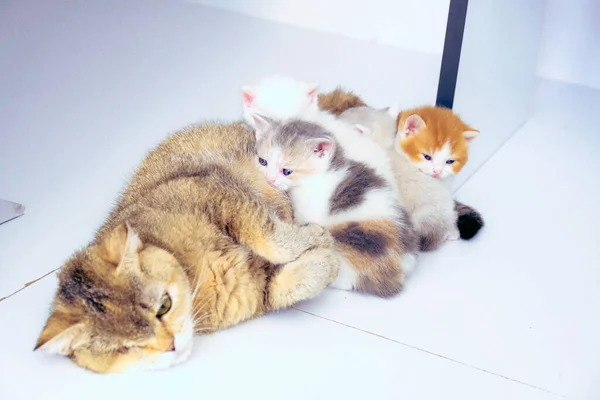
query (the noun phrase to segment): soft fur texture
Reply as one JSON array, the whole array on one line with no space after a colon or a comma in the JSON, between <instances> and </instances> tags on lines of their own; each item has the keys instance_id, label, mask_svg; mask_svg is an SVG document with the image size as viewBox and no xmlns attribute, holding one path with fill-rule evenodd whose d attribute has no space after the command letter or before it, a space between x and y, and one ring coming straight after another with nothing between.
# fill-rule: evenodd
<instances>
[{"instance_id":1,"label":"soft fur texture","mask_svg":"<svg viewBox=\"0 0 600 400\"><path fill-rule=\"evenodd\" d=\"M443 181L422 173L402 155L399 146L399 137L395 135L395 120L391 115L395 112L388 110L378 110L367 107L360 107L350 109L341 114L340 118L355 125L358 131L372 138L386 150L392 162L395 178L400 191L402 201L420 238L420 250L425 251L430 251L435 249L446 240L455 240L462 236L459 232L459 227L467 227L464 223L457 227L457 221L465 221L460 219L455 209L455 204L451 191ZM466 212L466 206L462 205L461 212Z\"/></svg>"},{"instance_id":2,"label":"soft fur texture","mask_svg":"<svg viewBox=\"0 0 600 400\"><path fill-rule=\"evenodd\" d=\"M340 274L332 286L342 289L361 291L385 297L397 294L403 285L405 274L413 268L418 247L417 239L401 206L391 166L384 150L373 141L357 132L352 126L317 108L309 94L296 88L303 88L307 85L299 81L296 86L287 82L285 87L295 89L279 91L283 99L255 97L261 105L262 115L250 113L250 123L256 127L257 143L257 166L274 185L283 190L289 190L298 223L314 222L327 227L335 238L341 261ZM306 104L310 106L299 108L294 120L279 112L281 103ZM264 116L283 122L269 122ZM253 93L261 93L262 89L256 88Z\"/></svg>"},{"instance_id":3,"label":"soft fur texture","mask_svg":"<svg viewBox=\"0 0 600 400\"><path fill-rule=\"evenodd\" d=\"M317 101L318 99L318 107L322 110L327 111L337 116L339 115L348 109L356 107L366 106L363 100L352 92L339 87L329 93L318 94Z\"/></svg>"},{"instance_id":4,"label":"soft fur texture","mask_svg":"<svg viewBox=\"0 0 600 400\"><path fill-rule=\"evenodd\" d=\"M399 147L412 164L428 175L442 179L460 172L468 160L468 145L480 132L468 126L451 110L443 107L424 106L419 108L403 111L397 115L397 124Z\"/></svg>"},{"instance_id":5,"label":"soft fur texture","mask_svg":"<svg viewBox=\"0 0 600 400\"><path fill-rule=\"evenodd\" d=\"M255 134L242 123L224 124L208 123L188 128L168 138L146 157L104 225L98 232L92 243L74 254L59 273L59 284L49 317L35 348L66 355L80 366L103 373L167 368L186 359L191 351L193 332L211 332L315 296L338 276L339 263L332 236L320 226L312 224L301 226L292 224L292 208L287 196L267 183L255 167Z\"/></svg>"}]
</instances>

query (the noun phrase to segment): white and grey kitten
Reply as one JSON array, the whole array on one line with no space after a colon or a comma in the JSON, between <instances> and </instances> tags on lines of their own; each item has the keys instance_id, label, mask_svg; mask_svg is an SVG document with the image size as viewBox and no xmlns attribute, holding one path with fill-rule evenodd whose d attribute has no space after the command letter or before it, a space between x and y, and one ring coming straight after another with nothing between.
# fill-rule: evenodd
<instances>
[{"instance_id":1,"label":"white and grey kitten","mask_svg":"<svg viewBox=\"0 0 600 400\"><path fill-rule=\"evenodd\" d=\"M267 117L251 112L246 112L257 135L257 165L273 185L289 193L298 223L318 223L328 228L335 239L341 262L340 274L332 286L342 289L359 291L387 297L397 294L403 285L405 275L414 267L418 245L418 240L400 203L396 185L389 161L383 149L370 138L360 134L353 126L337 119L332 115L303 102L306 97L304 90L283 92L288 98L288 103L303 104L296 112L295 118L283 118L276 111L271 113L263 100L261 110ZM253 93L261 93L260 88Z\"/></svg>"}]
</instances>

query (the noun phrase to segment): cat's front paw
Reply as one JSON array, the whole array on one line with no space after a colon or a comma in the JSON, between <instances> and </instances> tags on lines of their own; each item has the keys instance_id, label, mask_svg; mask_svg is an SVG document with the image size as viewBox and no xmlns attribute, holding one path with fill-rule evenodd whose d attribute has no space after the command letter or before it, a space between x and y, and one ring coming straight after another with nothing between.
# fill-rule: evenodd
<instances>
[{"instance_id":1,"label":"cat's front paw","mask_svg":"<svg viewBox=\"0 0 600 400\"><path fill-rule=\"evenodd\" d=\"M310 223L300 227L307 244L307 248L317 247L332 248L334 245L334 240L328 229L327 229L320 225L314 223Z\"/></svg>"}]
</instances>

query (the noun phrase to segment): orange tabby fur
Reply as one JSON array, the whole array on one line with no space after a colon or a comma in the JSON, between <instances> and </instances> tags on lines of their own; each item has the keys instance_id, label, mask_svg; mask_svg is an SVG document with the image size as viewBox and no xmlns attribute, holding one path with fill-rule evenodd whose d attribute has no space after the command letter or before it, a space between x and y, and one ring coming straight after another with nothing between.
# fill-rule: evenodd
<instances>
[{"instance_id":1,"label":"orange tabby fur","mask_svg":"<svg viewBox=\"0 0 600 400\"><path fill-rule=\"evenodd\" d=\"M459 173L468 160L468 141L476 136L478 132L466 124L452 110L442 107L424 106L400 112L397 118L397 126L399 134L405 129L407 118L413 115L417 115L424 121L425 126L417 132L404 138L398 137L401 148L413 163L423 163L423 154L431 155L442 150L446 143L450 144L451 157L455 162L449 166L453 174ZM464 132L470 132L473 136L466 139Z\"/></svg>"}]
</instances>

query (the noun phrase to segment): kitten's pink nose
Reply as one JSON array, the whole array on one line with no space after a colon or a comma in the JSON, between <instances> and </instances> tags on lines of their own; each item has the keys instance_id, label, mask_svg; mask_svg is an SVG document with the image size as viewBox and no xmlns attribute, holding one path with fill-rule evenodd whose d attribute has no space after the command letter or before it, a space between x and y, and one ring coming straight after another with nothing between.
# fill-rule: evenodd
<instances>
[{"instance_id":1,"label":"kitten's pink nose","mask_svg":"<svg viewBox=\"0 0 600 400\"><path fill-rule=\"evenodd\" d=\"M276 178L275 176L268 176L267 178L269 182L275 182Z\"/></svg>"},{"instance_id":2,"label":"kitten's pink nose","mask_svg":"<svg viewBox=\"0 0 600 400\"><path fill-rule=\"evenodd\" d=\"M442 171L442 168L434 168L433 172L434 176L439 176Z\"/></svg>"}]
</instances>

